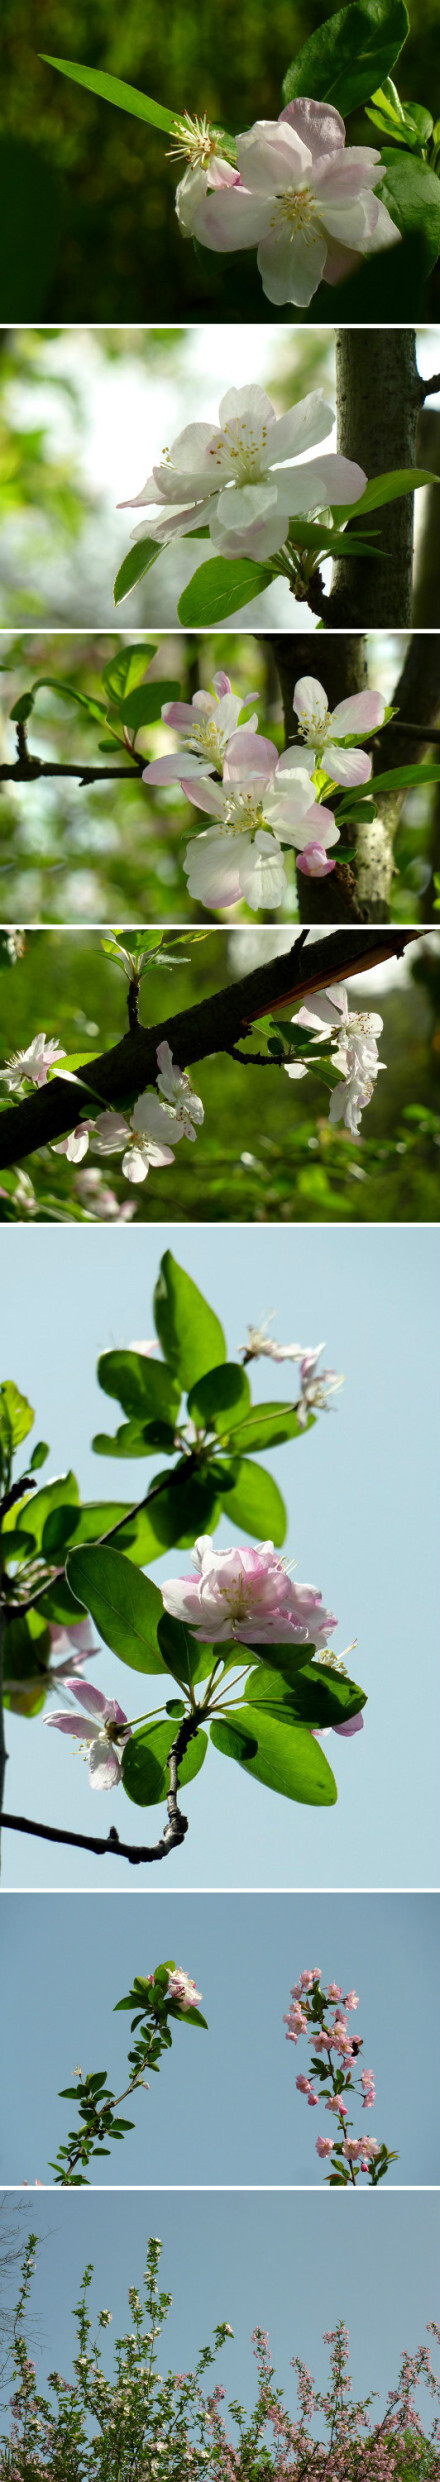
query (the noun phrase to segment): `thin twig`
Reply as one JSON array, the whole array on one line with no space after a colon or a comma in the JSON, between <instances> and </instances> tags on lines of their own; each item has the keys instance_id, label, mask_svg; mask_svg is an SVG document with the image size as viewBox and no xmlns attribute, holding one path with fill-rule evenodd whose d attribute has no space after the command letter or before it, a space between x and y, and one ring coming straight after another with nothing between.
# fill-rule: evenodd
<instances>
[{"instance_id":1,"label":"thin twig","mask_svg":"<svg viewBox=\"0 0 440 2482\"><path fill-rule=\"evenodd\" d=\"M0 764L0 782L22 782L37 781L41 778L77 778L82 785L92 784L96 781L112 779L120 779L128 781L139 781L143 763L140 753L135 764L130 771L127 767L112 766L92 766L78 762L72 763L44 762L28 755L22 756L13 764Z\"/></svg>"},{"instance_id":2,"label":"thin twig","mask_svg":"<svg viewBox=\"0 0 440 2482\"><path fill-rule=\"evenodd\" d=\"M165 1858L172 1849L183 1842L189 1822L179 1813L180 1824L172 1832L166 1829L156 1845L151 1847L133 1846L121 1841L115 1829L110 1830L108 1839L93 1837L40 1824L20 1815L3 1813L2 1826L48 1841L83 1849L98 1854L112 1854L128 1860L131 1864L148 1863Z\"/></svg>"}]
</instances>

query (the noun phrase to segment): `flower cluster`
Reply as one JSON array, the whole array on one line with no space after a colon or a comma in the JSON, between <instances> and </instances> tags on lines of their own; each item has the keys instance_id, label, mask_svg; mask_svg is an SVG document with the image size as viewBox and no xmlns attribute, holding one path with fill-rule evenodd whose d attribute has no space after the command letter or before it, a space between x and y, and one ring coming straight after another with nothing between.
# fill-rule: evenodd
<instances>
[{"instance_id":1,"label":"flower cluster","mask_svg":"<svg viewBox=\"0 0 440 2482\"><path fill-rule=\"evenodd\" d=\"M139 1184L147 1178L150 1167L163 1168L174 1161L174 1147L183 1136L193 1143L204 1120L204 1105L192 1086L189 1076L174 1063L168 1042L164 1039L157 1048L157 1091L140 1094L128 1121L122 1112L108 1110L91 1119L83 1119L66 1137L52 1145L52 1153L63 1155L74 1165L81 1163L88 1150L90 1138L99 1153L105 1156L122 1151L122 1172L130 1183ZM49 1072L65 1055L57 1042L47 1041L44 1033L36 1036L28 1049L6 1064L1 1073L10 1090L28 1082L40 1087L47 1082ZM85 1204L93 1204L101 1175L92 1169L83 1174L77 1186ZM118 1210L112 1192L107 1193L107 1208L99 1188L99 1211L112 1217Z\"/></svg>"},{"instance_id":2,"label":"flower cluster","mask_svg":"<svg viewBox=\"0 0 440 2482\"><path fill-rule=\"evenodd\" d=\"M321 1968L304 1969L292 1990L289 2009L283 2021L287 2029L286 2038L296 2046L301 2036L307 2035L312 2048L311 2075L298 2074L296 2087L313 2110L321 2102L336 2124L335 2134L317 2137L316 2150L320 2160L331 2160L331 2185L356 2184L358 2171L368 2174L374 2186L385 2175L396 2156L374 2138L367 2135L356 2136L349 2134L352 2124L348 2117L349 2104L346 2097L359 2096L364 2112L373 2107L375 2100L374 2071L362 2067L356 2074L356 2067L363 2041L348 2028L347 2017L358 2008L359 2000L353 1988L344 1997L341 1986L333 1981L325 1989L321 1982ZM329 2019L327 2010L334 2007L335 2014ZM316 2080L321 2091L316 2091Z\"/></svg>"},{"instance_id":3,"label":"flower cluster","mask_svg":"<svg viewBox=\"0 0 440 2482\"><path fill-rule=\"evenodd\" d=\"M207 1535L196 1540L192 1557L196 1575L167 1580L163 1587L164 1607L172 1616L191 1627L198 1642L216 1645L229 1640L253 1646L274 1643L311 1644L315 1652L326 1647L328 1634L338 1625L335 1617L324 1609L321 1595L311 1586L298 1584L290 1576L285 1562L277 1556L272 1542L262 1543L257 1550L247 1547L214 1551L211 1537Z\"/></svg>"},{"instance_id":4,"label":"flower cluster","mask_svg":"<svg viewBox=\"0 0 440 2482\"><path fill-rule=\"evenodd\" d=\"M205 122L198 133L194 122L181 130L180 147L189 164L176 192L176 210L182 231L216 252L257 248L257 263L266 297L277 306L287 302L306 309L322 280L334 285L359 265L363 257L400 241L400 232L376 194L385 172L377 148L345 145L345 126L339 112L330 104L301 96L286 106L276 121L259 121L236 137L236 166L224 160Z\"/></svg>"},{"instance_id":5,"label":"flower cluster","mask_svg":"<svg viewBox=\"0 0 440 2482\"><path fill-rule=\"evenodd\" d=\"M332 1054L332 1066L339 1072L340 1080L330 1096L329 1121L333 1125L342 1119L354 1139L359 1133L362 1111L372 1098L376 1076L386 1065L378 1059L377 1036L383 1031L383 1019L376 1013L350 1011L346 987L342 983L330 986L316 997L313 1010L302 1006L292 1023L310 1030L312 1046L308 1061L284 1062L287 1075L294 1080L303 1077L313 1064L313 1041L321 1043L326 1027L338 1037Z\"/></svg>"},{"instance_id":6,"label":"flower cluster","mask_svg":"<svg viewBox=\"0 0 440 2482\"><path fill-rule=\"evenodd\" d=\"M336 867L328 851L339 841L339 828L327 800L328 792L340 785L347 789L369 781L372 758L359 744L359 735L375 733L384 722L385 708L381 694L367 691L345 699L330 714L324 689L318 680L305 675L296 685L292 702L300 738L279 757L275 744L258 732L256 714L239 721L247 697L235 697L228 675L218 673L209 692L197 692L191 704L176 702L163 706L163 722L176 730L184 747L147 763L142 780L155 786L178 780L190 801L215 821L188 844L184 865L190 895L208 908L228 909L243 897L252 910L277 908L288 892L281 847L295 848L298 869L309 876L323 877Z\"/></svg>"}]
</instances>

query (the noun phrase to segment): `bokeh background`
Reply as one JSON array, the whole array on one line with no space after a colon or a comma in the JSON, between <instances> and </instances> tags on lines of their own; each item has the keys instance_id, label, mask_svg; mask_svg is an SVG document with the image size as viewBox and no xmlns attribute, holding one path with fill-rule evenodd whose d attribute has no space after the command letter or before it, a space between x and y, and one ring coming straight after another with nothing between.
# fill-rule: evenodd
<instances>
[{"instance_id":1,"label":"bokeh background","mask_svg":"<svg viewBox=\"0 0 440 2482\"><path fill-rule=\"evenodd\" d=\"M57 778L2 786L0 805L0 904L3 922L75 922L202 923L215 918L189 896L183 864L189 839L204 822L176 783L158 790L135 780L123 783L106 779L92 787ZM275 644L255 634L162 635L155 650L148 640L145 653L148 682L175 681L177 694L190 701L198 688L208 689L218 668L226 670L238 692L254 695L260 728L282 751L284 739ZM0 763L14 765L17 757L16 729L9 716L16 700L39 680L68 681L83 697L103 696L102 670L125 643L119 635L49 634L36 630L5 632L0 642ZM440 785L422 785L406 793L395 843L395 872L391 892L391 916L396 923L435 923L440 909ZM84 761L105 769L99 723L56 690L41 688L27 730L28 750L44 762L66 764ZM371 633L368 642L369 687L381 690L391 706L410 642L406 634ZM176 738L161 721L137 734L137 747L146 760L177 747ZM286 847L284 855L288 887L280 918L297 919L295 859ZM256 922L244 901L217 920ZM383 745L382 766L393 767L393 742ZM311 667L320 676L319 649L310 652ZM408 742L408 760L412 763L421 744ZM142 644L142 634L135 631L129 642ZM108 763L120 762L117 748Z\"/></svg>"},{"instance_id":2,"label":"bokeh background","mask_svg":"<svg viewBox=\"0 0 440 2482\"><path fill-rule=\"evenodd\" d=\"M114 74L154 96L166 109L205 112L231 130L247 128L257 118L278 116L283 75L303 43L331 14L326 0L254 0L238 11L233 0L172 0L162 13L152 0L127 0L123 11L114 0L30 0L3 0L2 139L0 177L10 218L0 254L0 316L88 321L225 317L273 319L273 310L263 294L253 251L227 267L211 253L206 275L189 243L181 240L174 209L175 167L166 161L167 138L79 89L42 63L40 53L68 58ZM410 0L411 35L396 73L402 97L429 105L435 119L440 110L440 74L437 0ZM381 142L360 111L349 120L350 143ZM412 317L418 306L413 297L395 308L397 273L392 252L390 316ZM425 293L426 315L440 316L438 272ZM322 285L311 312L326 321L334 292ZM374 290L379 300L384 277L374 261Z\"/></svg>"},{"instance_id":3,"label":"bokeh background","mask_svg":"<svg viewBox=\"0 0 440 2482\"><path fill-rule=\"evenodd\" d=\"M245 326L238 332L228 318L225 324L166 327L5 327L0 333L0 472L2 507L0 539L0 626L113 630L115 623L113 583L143 512L118 505L139 492L164 449L194 417L217 423L219 403L229 385L257 382L267 390L279 414L312 389L321 387L329 404L335 404L335 327L257 326L248 295ZM164 554L117 612L123 627L175 628L178 599L195 568L212 555L211 542L185 539ZM418 628L440 626L440 553L435 487L415 493L416 588L413 617ZM235 616L235 628L317 629L316 616L292 595L281 578ZM440 391L433 393L420 424L420 461L426 470L440 471ZM438 329L417 328L418 362L423 378L438 374ZM321 569L326 586L330 585L330 562ZM336 429L325 443L330 451L336 446Z\"/></svg>"},{"instance_id":4,"label":"bokeh background","mask_svg":"<svg viewBox=\"0 0 440 2482\"><path fill-rule=\"evenodd\" d=\"M105 1160L95 1198L87 1197L87 1212L113 1219L129 1202L137 1224L197 1223L363 1223L438 1220L440 1191L440 933L432 932L407 949L403 961L392 960L350 983L352 1007L377 1010L385 1023L379 1051L387 1073L379 1075L356 1142L345 1129L329 1127L327 1092L312 1073L299 1082L287 1080L284 1070L247 1068L218 1053L193 1068L192 1080L204 1103L205 1121L195 1145L178 1144L173 1166L150 1172L145 1183L133 1189L122 1176L118 1154ZM107 1049L126 1029L125 983L102 949L100 930L27 932L24 953L12 970L0 974L0 1059L23 1050L43 1026L71 1053ZM170 1015L237 978L293 938L289 931L213 931L180 961L178 950L172 974L164 967L152 967L141 987L142 1021L167 1025ZM77 1169L46 1147L27 1159L22 1174L0 1173L0 1220L67 1220L83 1214L87 1193L82 1176L100 1160L93 1150ZM9 1109L9 1097L2 1087L3 1109Z\"/></svg>"}]
</instances>

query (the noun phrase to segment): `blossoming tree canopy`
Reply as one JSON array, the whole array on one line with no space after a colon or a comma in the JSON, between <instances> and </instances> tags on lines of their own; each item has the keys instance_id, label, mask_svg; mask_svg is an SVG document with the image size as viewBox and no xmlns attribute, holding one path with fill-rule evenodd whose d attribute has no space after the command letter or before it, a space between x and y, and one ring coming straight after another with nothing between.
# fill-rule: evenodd
<instances>
[{"instance_id":1,"label":"blossoming tree canopy","mask_svg":"<svg viewBox=\"0 0 440 2482\"><path fill-rule=\"evenodd\" d=\"M438 131L424 102L402 104L391 76L409 29L405 0L349 0L349 5L328 16L287 67L278 117L257 121L233 134L211 123L204 111L168 110L118 78L71 62L43 56L54 67L120 108L169 132L169 159L182 159L185 168L176 191L176 210L183 239L191 239L204 255L255 250L265 296L273 303L306 310L322 285L332 287L360 271L369 256L394 251L405 234L415 237L426 273L435 264L440 247L440 182L438 178ZM380 144L367 144L347 141L346 120L363 105Z\"/></svg>"},{"instance_id":2,"label":"blossoming tree canopy","mask_svg":"<svg viewBox=\"0 0 440 2482\"><path fill-rule=\"evenodd\" d=\"M93 1444L98 1457L159 1456L167 1461L133 1509L114 1499L82 1506L74 1474L35 1490L32 1469L11 1483L13 1455L33 1423L32 1410L8 1381L1 1391L3 1590L5 1703L26 1716L41 1712L51 1688L63 1687L64 1702L46 1716L51 1728L83 1744L94 1792L120 1786L138 1807L167 1803L168 1821L160 1852L185 1832L176 1796L205 1763L209 1738L218 1752L288 1799L326 1807L336 1800L336 1783L320 1738L360 1721L366 1697L329 1644L338 1623L318 1588L293 1577L281 1554L287 1520L281 1493L258 1453L306 1437L341 1381L338 1372L317 1370L321 1347L278 1347L299 1365L299 1384L283 1399L253 1404L246 1363L259 1357L261 1331L252 1327L243 1360L230 1361L218 1316L168 1250L162 1260L153 1307L163 1360L141 1347L106 1351L98 1362L98 1383L124 1416L114 1436L98 1431ZM90 1626L125 1667L125 1703L88 1681L84 1667L97 1648ZM160 1589L144 1570L167 1550L192 1549L194 1559ZM255 1539L216 1553L212 1537L222 1512L230 1527ZM155 1676L161 1704L143 1710L140 1676ZM129 1695L129 1673L137 1675L137 1689Z\"/></svg>"}]
</instances>

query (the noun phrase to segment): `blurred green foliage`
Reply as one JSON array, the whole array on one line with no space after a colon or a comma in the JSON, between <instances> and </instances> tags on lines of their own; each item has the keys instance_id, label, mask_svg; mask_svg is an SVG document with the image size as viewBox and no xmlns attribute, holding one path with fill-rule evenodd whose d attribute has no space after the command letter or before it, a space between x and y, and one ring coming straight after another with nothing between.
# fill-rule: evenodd
<instances>
[{"instance_id":1,"label":"blurred green foliage","mask_svg":"<svg viewBox=\"0 0 440 2482\"><path fill-rule=\"evenodd\" d=\"M234 130L248 126L258 117L275 117L280 109L282 77L301 45L331 14L325 0L280 0L247 0L243 12L230 0L169 0L167 11L158 11L153 0L127 0L122 16L115 0L22 0L3 0L2 126L5 138L28 148L29 209L36 193L39 169L55 183L51 220L60 222L56 267L47 258L47 231L40 285L30 240L23 257L22 299L14 298L13 315L24 320L39 316L66 321L164 319L227 316L274 320L273 307L264 300L253 252L226 270L216 260L206 276L191 247L180 238L174 210L174 167L166 163L164 138L63 80L37 57L44 52L101 68L145 89L169 108L205 112ZM403 98L427 103L435 116L440 112L440 71L437 0L411 0L411 35L398 73ZM371 125L358 113L350 125L350 139L371 143ZM440 316L438 274L424 302L427 315ZM2 318L9 317L8 256L4 253ZM330 294L321 287L317 317L327 319Z\"/></svg>"},{"instance_id":2,"label":"blurred green foliage","mask_svg":"<svg viewBox=\"0 0 440 2482\"><path fill-rule=\"evenodd\" d=\"M191 1079L204 1100L205 1122L195 1145L179 1142L173 1166L150 1174L141 1188L133 1190L120 1173L117 1156L106 1160L102 1177L120 1203L134 1202L137 1221L357 1222L438 1220L440 1199L440 938L436 933L416 948L398 983L382 992L375 978L373 1003L385 1020L379 1049L386 1066L363 1118L361 1142L329 1128L325 1088L311 1075L298 1086L287 1080L283 1069L246 1068L220 1053L194 1067ZM67 1050L106 1048L118 1040L126 1025L126 989L121 975L102 953L99 931L60 930L29 932L23 959L0 979L0 1052L2 1059L25 1047L40 1028L57 1037ZM142 986L142 1022L167 1024L169 1016L222 986L264 958L266 939L275 937L262 931L227 933L215 930L191 952L191 944L171 971L152 967ZM81 1195L74 1168L47 1149L25 1165L36 1188L39 1219L69 1217ZM369 1006L368 982L351 982L351 1005ZM12 1193L0 1199L2 1215L10 1216ZM99 1162L92 1151L86 1165Z\"/></svg>"},{"instance_id":3,"label":"blurred green foliage","mask_svg":"<svg viewBox=\"0 0 440 2482\"><path fill-rule=\"evenodd\" d=\"M0 786L0 909L3 922L59 922L204 923L205 909L190 898L183 866L188 840L203 823L177 784L157 789L128 778L128 756L125 782L106 779L92 787L60 779ZM279 681L271 642L252 634L181 634L161 636L147 678L177 680L182 698L190 701L197 688L210 688L216 669L225 669L238 693L252 691L261 728L282 751L284 739ZM40 675L68 679L83 695L102 697L102 668L124 641L122 635L47 635L35 631L4 635L0 657L0 762L15 764L17 731L8 718L15 702ZM396 870L391 895L392 918L400 923L435 920L432 875L438 864L440 816L439 788L426 786L408 794L402 808L395 849ZM44 760L106 766L99 726L80 708L46 689L40 692L27 728L29 751ZM404 651L396 639L382 647L378 635L371 643L370 686L381 687L392 702ZM146 760L165 744L162 726L139 732L136 744ZM288 893L285 902L285 920L297 919L294 855L285 853ZM319 678L319 647L311 640L310 665ZM252 924L255 918L243 902L234 918ZM107 763L125 765L116 748Z\"/></svg>"}]
</instances>

